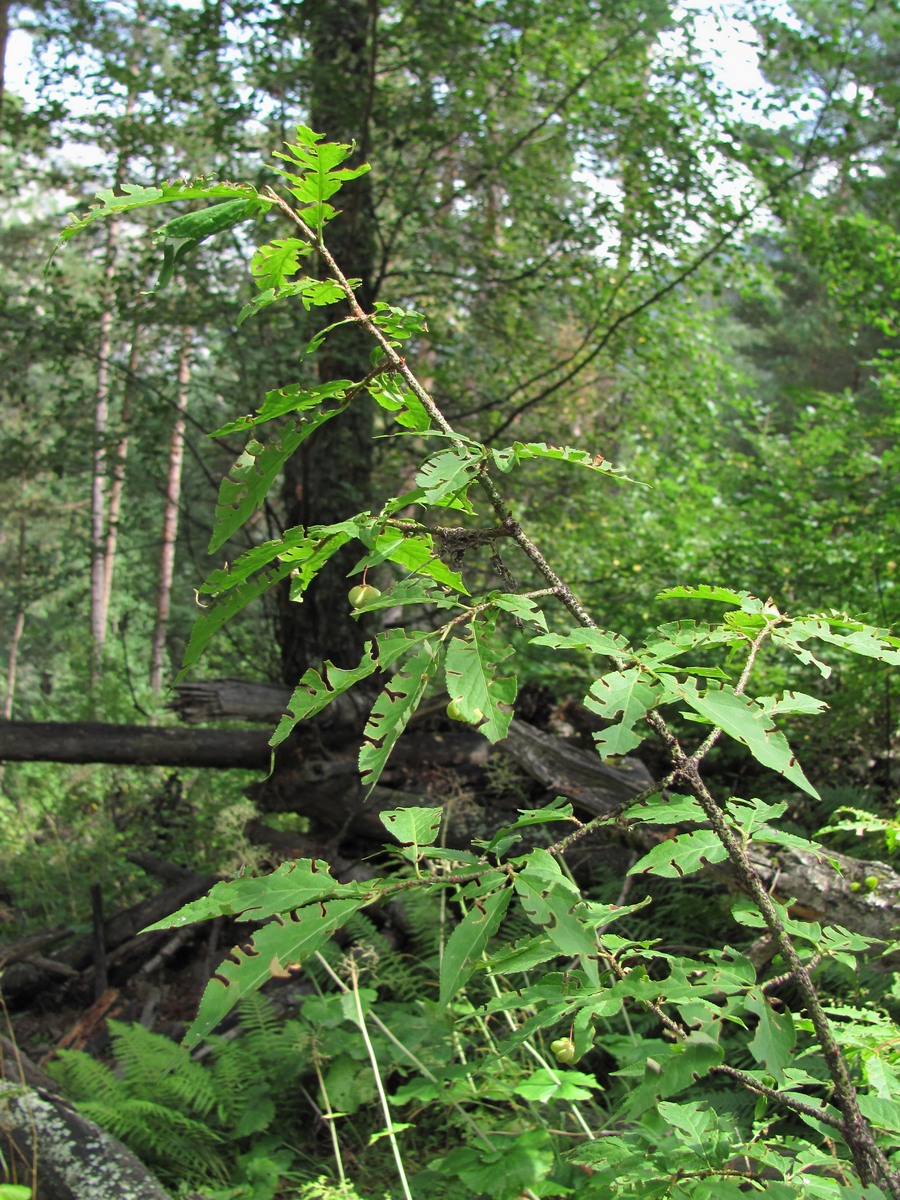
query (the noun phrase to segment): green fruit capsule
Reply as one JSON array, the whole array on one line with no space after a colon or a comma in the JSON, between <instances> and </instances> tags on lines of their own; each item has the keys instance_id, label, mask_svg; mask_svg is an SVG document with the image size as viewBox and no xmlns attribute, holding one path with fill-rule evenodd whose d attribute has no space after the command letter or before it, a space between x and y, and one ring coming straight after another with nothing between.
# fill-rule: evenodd
<instances>
[{"instance_id":1,"label":"green fruit capsule","mask_svg":"<svg viewBox=\"0 0 900 1200\"><path fill-rule=\"evenodd\" d=\"M482 721L484 717L483 711L477 708L470 710L471 715L466 715L463 710L458 700L451 700L447 707L446 712L448 717L453 720L469 724L476 725Z\"/></svg>"},{"instance_id":2,"label":"green fruit capsule","mask_svg":"<svg viewBox=\"0 0 900 1200\"><path fill-rule=\"evenodd\" d=\"M870 875L865 878L864 882L866 887L870 892L876 890L880 882L880 877L876 875Z\"/></svg>"},{"instance_id":3,"label":"green fruit capsule","mask_svg":"<svg viewBox=\"0 0 900 1200\"><path fill-rule=\"evenodd\" d=\"M575 1058L575 1048L574 1043L571 1038L566 1037L557 1039L550 1044L550 1050L554 1055L558 1063L565 1064L572 1063Z\"/></svg>"},{"instance_id":4,"label":"green fruit capsule","mask_svg":"<svg viewBox=\"0 0 900 1200\"><path fill-rule=\"evenodd\" d=\"M348 598L353 608L358 609L365 607L381 596L381 591L369 584L363 584L356 586L349 591Z\"/></svg>"}]
</instances>

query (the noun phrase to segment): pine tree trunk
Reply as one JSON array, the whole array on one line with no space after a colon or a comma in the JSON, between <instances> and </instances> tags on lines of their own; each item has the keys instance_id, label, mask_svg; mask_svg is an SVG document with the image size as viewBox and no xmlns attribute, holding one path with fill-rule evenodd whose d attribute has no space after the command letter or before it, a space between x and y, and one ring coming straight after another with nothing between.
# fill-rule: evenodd
<instances>
[{"instance_id":1,"label":"pine tree trunk","mask_svg":"<svg viewBox=\"0 0 900 1200\"><path fill-rule=\"evenodd\" d=\"M180 501L186 413L191 373L191 348L193 329L187 325L181 329L181 348L177 375L176 416L171 435L162 539L157 586L156 619L151 649L150 686L154 693L161 692L166 663L166 634L170 610Z\"/></svg>"},{"instance_id":2,"label":"pine tree trunk","mask_svg":"<svg viewBox=\"0 0 900 1200\"><path fill-rule=\"evenodd\" d=\"M304 6L314 67L309 104L311 126L330 141L357 142L353 163L365 161L370 115L370 87L374 69L375 0L307 0ZM371 406L362 395L338 418L322 427L286 465L282 493L288 527L336 522L369 507L373 425ZM347 574L360 555L357 545L336 556L306 593L302 605L289 603L286 589L279 594L279 637L284 681L293 685L310 664L320 662L326 656L345 668L359 661L366 636L365 627L349 618ZM363 279L357 294L364 308L372 305L375 247L369 175L348 184L340 199L341 214L327 230L327 242L346 276ZM370 370L370 344L356 327L339 330L319 354L318 372L321 382L337 378L360 379ZM325 312L323 325L336 319L334 310Z\"/></svg>"}]
</instances>

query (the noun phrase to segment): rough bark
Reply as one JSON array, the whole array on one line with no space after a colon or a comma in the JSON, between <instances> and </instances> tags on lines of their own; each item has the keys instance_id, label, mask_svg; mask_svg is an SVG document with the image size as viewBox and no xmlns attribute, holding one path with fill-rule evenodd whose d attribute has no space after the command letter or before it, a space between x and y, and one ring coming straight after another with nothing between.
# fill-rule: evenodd
<instances>
[{"instance_id":1,"label":"rough bark","mask_svg":"<svg viewBox=\"0 0 900 1200\"><path fill-rule=\"evenodd\" d=\"M58 723L3 721L0 725L0 759L10 762L41 761L68 763L105 763L141 766L164 766L221 769L268 769L271 757L267 731L195 730L130 726L88 722Z\"/></svg>"},{"instance_id":2,"label":"rough bark","mask_svg":"<svg viewBox=\"0 0 900 1200\"><path fill-rule=\"evenodd\" d=\"M77 1113L56 1094L53 1081L19 1053L13 1044L0 1036L0 1120L7 1179L32 1186L40 1200L172 1200L155 1177L125 1145Z\"/></svg>"}]
</instances>

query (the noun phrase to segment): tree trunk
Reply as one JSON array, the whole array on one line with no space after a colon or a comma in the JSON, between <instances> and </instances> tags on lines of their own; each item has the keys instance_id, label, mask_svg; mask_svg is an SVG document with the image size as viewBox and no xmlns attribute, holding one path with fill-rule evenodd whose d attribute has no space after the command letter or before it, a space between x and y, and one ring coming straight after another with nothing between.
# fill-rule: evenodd
<instances>
[{"instance_id":1,"label":"tree trunk","mask_svg":"<svg viewBox=\"0 0 900 1200\"><path fill-rule=\"evenodd\" d=\"M371 81L374 68L375 0L308 0L303 4L313 64L309 104L311 125L329 140L358 143L352 164L363 161L368 141ZM282 491L287 527L332 523L366 509L370 502L373 421L371 404L361 395L343 415L319 429L285 466ZM286 586L278 595L278 629L284 681L293 686L308 666L327 657L345 668L358 663L367 636L363 624L348 618L347 575L360 555L358 547L350 547L336 556L307 591L302 605L290 603ZM369 175L348 184L340 197L341 213L326 230L327 243L345 274L363 280L357 294L364 309L371 306L375 251ZM318 354L319 381L363 378L370 368L370 343L355 326L338 330ZM322 325L335 320L335 312L325 310Z\"/></svg>"},{"instance_id":2,"label":"tree trunk","mask_svg":"<svg viewBox=\"0 0 900 1200\"><path fill-rule=\"evenodd\" d=\"M166 635L170 610L180 500L186 413L191 373L191 354L192 328L187 326L181 330L182 341L177 375L176 416L171 436L162 539L157 586L156 621L151 645L150 686L154 694L161 691L166 662Z\"/></svg>"},{"instance_id":3,"label":"tree trunk","mask_svg":"<svg viewBox=\"0 0 900 1200\"><path fill-rule=\"evenodd\" d=\"M18 653L23 634L27 604L25 595L24 582L26 555L26 529L25 518L21 517L20 526L17 572L18 593L16 603L16 614L9 649L6 686L3 709L4 720L10 720L12 716L17 671Z\"/></svg>"}]
</instances>

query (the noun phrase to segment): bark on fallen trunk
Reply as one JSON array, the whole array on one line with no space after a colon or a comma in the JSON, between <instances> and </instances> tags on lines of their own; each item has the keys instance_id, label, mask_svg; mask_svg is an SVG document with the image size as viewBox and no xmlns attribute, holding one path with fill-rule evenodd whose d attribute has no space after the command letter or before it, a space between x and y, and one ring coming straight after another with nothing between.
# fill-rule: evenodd
<instances>
[{"instance_id":1,"label":"bark on fallen trunk","mask_svg":"<svg viewBox=\"0 0 900 1200\"><path fill-rule=\"evenodd\" d=\"M103 763L145 766L162 766L222 769L240 768L268 770L271 752L268 743L269 731L165 728L118 725L85 722L59 723L0 721L0 761L44 761L66 763Z\"/></svg>"},{"instance_id":2,"label":"bark on fallen trunk","mask_svg":"<svg viewBox=\"0 0 900 1200\"><path fill-rule=\"evenodd\" d=\"M0 1125L8 1180L31 1185L41 1200L172 1200L153 1174L125 1145L73 1110L55 1092L53 1081L26 1059L5 1039L0 1037ZM36 1162L36 1179L32 1173Z\"/></svg>"}]
</instances>

